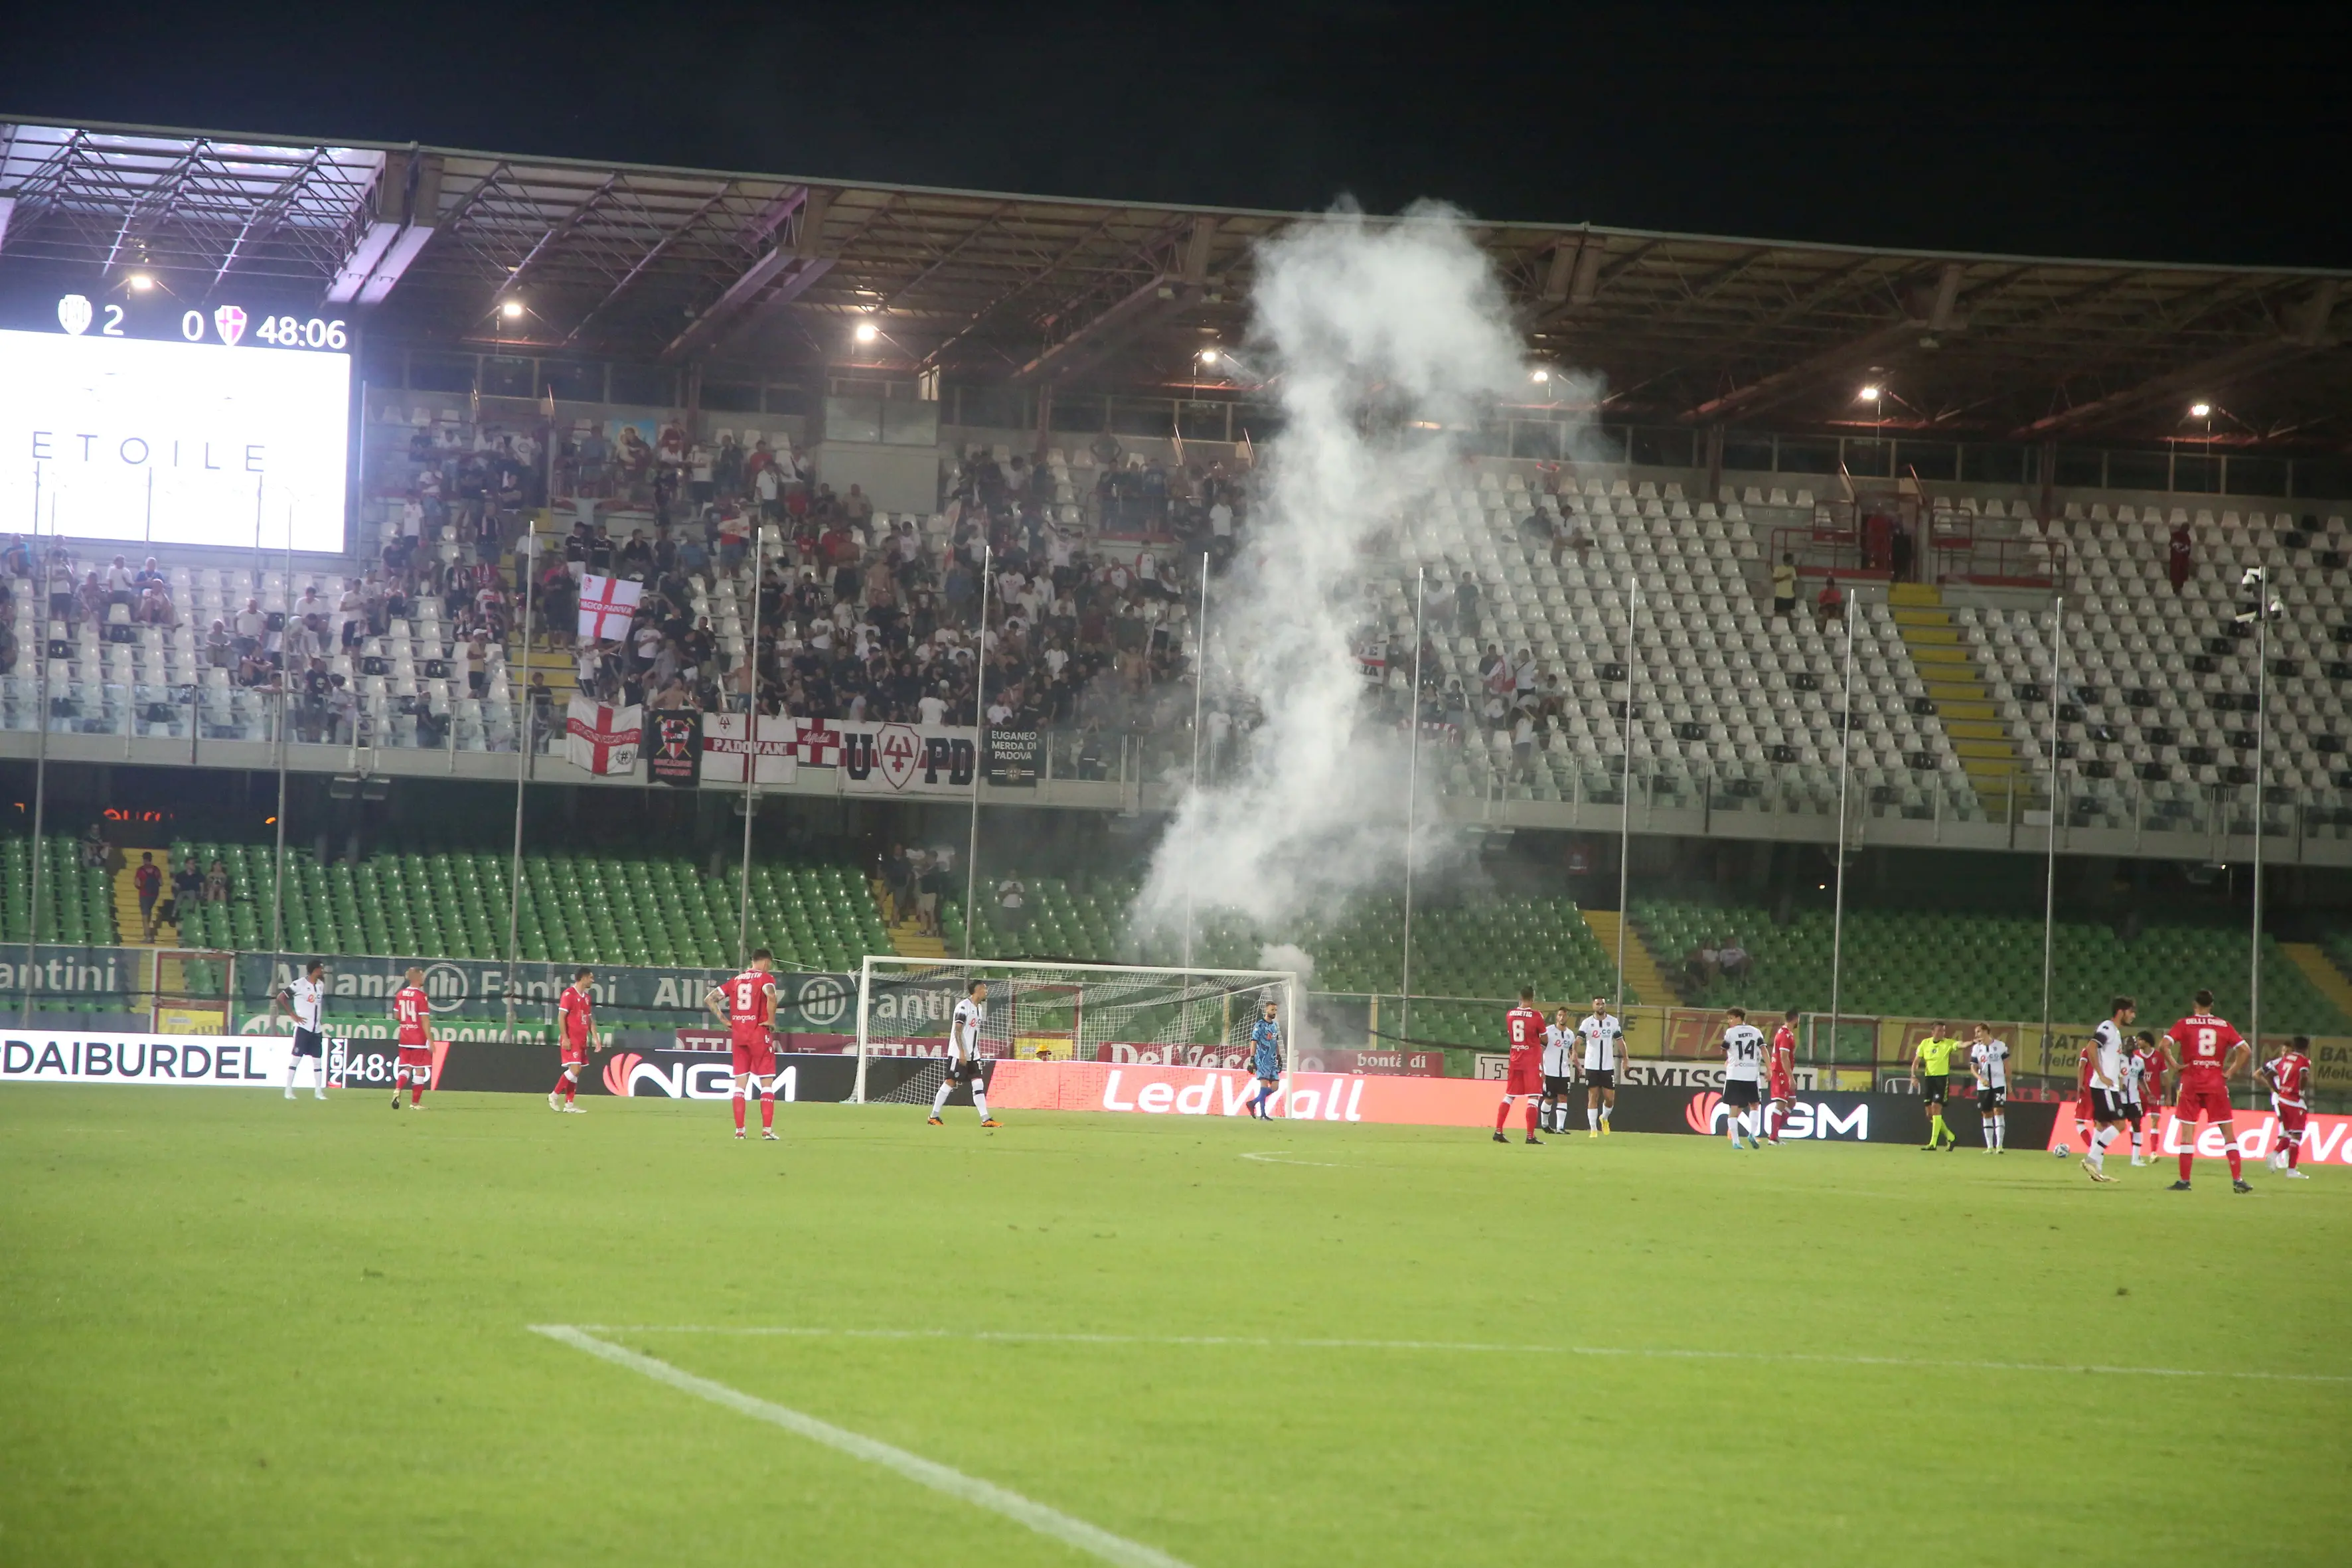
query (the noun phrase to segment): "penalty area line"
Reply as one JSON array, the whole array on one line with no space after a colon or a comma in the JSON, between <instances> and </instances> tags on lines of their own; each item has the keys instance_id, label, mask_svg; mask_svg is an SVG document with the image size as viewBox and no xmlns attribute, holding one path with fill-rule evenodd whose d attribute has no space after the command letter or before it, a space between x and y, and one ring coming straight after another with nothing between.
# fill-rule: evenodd
<instances>
[{"instance_id":1,"label":"penalty area line","mask_svg":"<svg viewBox=\"0 0 2352 1568\"><path fill-rule=\"evenodd\" d=\"M1246 1152L1240 1154L1240 1158L1262 1163L1309 1166L1323 1168L1341 1168L1337 1163L1317 1161L1295 1158L1279 1152Z\"/></svg>"},{"instance_id":2,"label":"penalty area line","mask_svg":"<svg viewBox=\"0 0 2352 1568\"><path fill-rule=\"evenodd\" d=\"M617 1331L560 1324L533 1325L532 1331L709 1402L779 1427L862 1461L873 1464L955 1500L1000 1515L1121 1568L1188 1568L1181 1560L1150 1546L1132 1542L982 1479L788 1407L777 1405L598 1338L597 1333Z\"/></svg>"},{"instance_id":3,"label":"penalty area line","mask_svg":"<svg viewBox=\"0 0 2352 1568\"><path fill-rule=\"evenodd\" d=\"M1950 1370L2042 1374L2066 1373L2253 1381L2336 1385L2352 1384L2352 1374L2245 1370L2219 1370L2088 1363L2053 1363L1843 1353L1370 1339L1140 1334L934 1329L844 1328L795 1325L581 1325L581 1334L660 1333L918 1341L1296 1350L1342 1350L1738 1362L1924 1370Z\"/></svg>"}]
</instances>

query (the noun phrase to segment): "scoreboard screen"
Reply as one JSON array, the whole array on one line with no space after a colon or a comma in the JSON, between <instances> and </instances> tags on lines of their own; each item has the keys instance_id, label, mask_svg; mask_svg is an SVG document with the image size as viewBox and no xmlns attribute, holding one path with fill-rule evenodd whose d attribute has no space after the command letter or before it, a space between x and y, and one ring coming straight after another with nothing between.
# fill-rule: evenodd
<instances>
[{"instance_id":1,"label":"scoreboard screen","mask_svg":"<svg viewBox=\"0 0 2352 1568\"><path fill-rule=\"evenodd\" d=\"M113 301L69 292L55 299L53 318L42 321L18 308L0 338L0 529L85 540L339 552L344 549L352 355L345 320L217 302L193 308L168 297Z\"/></svg>"}]
</instances>

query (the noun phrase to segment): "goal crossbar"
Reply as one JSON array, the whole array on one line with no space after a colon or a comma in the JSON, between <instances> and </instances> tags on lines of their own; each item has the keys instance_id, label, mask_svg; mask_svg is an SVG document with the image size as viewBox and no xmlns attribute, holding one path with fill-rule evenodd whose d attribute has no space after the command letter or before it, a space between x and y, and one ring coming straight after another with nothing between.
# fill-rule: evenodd
<instances>
[{"instance_id":1,"label":"goal crossbar","mask_svg":"<svg viewBox=\"0 0 2352 1568\"><path fill-rule=\"evenodd\" d=\"M1002 1057L1066 1046L1074 1059L1112 1045L1231 1051L1244 1049L1260 998L1281 1004L1285 1070L1294 1068L1302 994L1297 972L867 954L861 963L857 998L856 1102L866 1100L867 1064L880 1040L892 1054L933 1055L932 1050L906 1047L944 1037L953 1002L967 994L971 981L989 981L994 988L982 1040L988 1054Z\"/></svg>"}]
</instances>

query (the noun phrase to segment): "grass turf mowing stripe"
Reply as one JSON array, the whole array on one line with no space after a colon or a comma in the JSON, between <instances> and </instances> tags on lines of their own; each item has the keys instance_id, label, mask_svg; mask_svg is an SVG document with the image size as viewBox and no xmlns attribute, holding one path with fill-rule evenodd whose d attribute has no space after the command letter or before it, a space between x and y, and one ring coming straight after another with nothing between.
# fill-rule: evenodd
<instances>
[{"instance_id":1,"label":"grass turf mowing stripe","mask_svg":"<svg viewBox=\"0 0 2352 1568\"><path fill-rule=\"evenodd\" d=\"M530 1325L535 1332L708 1401L780 1427L976 1507L985 1509L1122 1568L1188 1568L1181 1561L1154 1548L1125 1539L984 1480L793 1409L769 1402L595 1337L595 1332L573 1325Z\"/></svg>"},{"instance_id":2,"label":"grass turf mowing stripe","mask_svg":"<svg viewBox=\"0 0 2352 1568\"><path fill-rule=\"evenodd\" d=\"M1298 1350L1355 1350L1720 1361L2038 1373L2086 1373L2192 1379L2209 1378L2322 1384L2352 1384L2352 1374L2134 1366L2096 1363L2053 1363L1809 1352L1372 1339L1151 1335L1048 1331L856 1328L787 1325L576 1325L579 1334L665 1333L890 1340L914 1340Z\"/></svg>"}]
</instances>

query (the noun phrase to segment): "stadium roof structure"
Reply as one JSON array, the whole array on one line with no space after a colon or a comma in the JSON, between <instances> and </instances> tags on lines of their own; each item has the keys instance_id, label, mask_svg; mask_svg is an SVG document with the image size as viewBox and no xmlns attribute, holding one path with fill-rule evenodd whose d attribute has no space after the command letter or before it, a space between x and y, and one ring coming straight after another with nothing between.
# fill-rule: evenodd
<instances>
[{"instance_id":1,"label":"stadium roof structure","mask_svg":"<svg viewBox=\"0 0 2352 1568\"><path fill-rule=\"evenodd\" d=\"M1245 334L1255 243L1314 215L1109 202L372 143L345 144L129 126L69 126L0 121L0 286L27 268L170 270L181 294L260 281L352 306L406 339L650 360L944 372L961 382L1236 389L1203 373L1197 351ZM2350 271L1927 252L1473 218L1470 229L1504 278L1535 360L1601 373L1608 416L1660 423L1927 432L2008 440L2208 438L2230 446L2338 449L2352 445L2352 363L2338 323ZM2215 405L2211 431L2185 420L2192 400ZM861 347L849 330L862 321L877 330Z\"/></svg>"}]
</instances>

